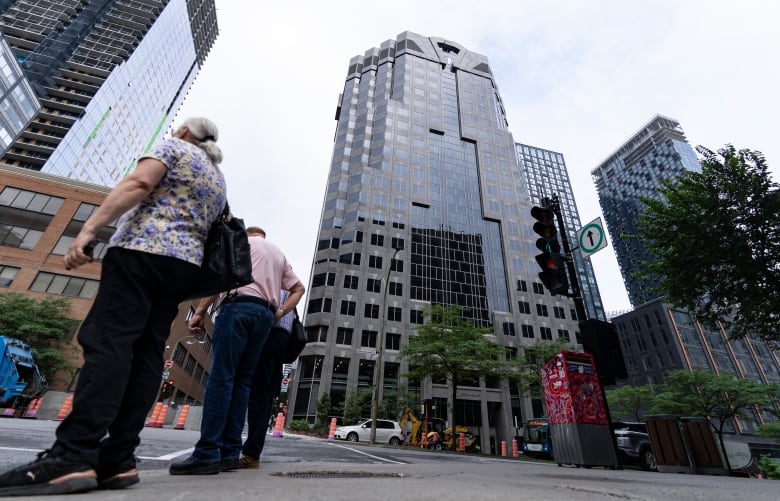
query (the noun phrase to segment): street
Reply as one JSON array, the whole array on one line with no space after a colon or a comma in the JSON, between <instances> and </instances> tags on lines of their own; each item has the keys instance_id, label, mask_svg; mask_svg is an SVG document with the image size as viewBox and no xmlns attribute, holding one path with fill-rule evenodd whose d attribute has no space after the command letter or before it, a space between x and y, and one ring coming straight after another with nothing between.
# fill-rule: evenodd
<instances>
[{"instance_id":1,"label":"street","mask_svg":"<svg viewBox=\"0 0 780 501\"><path fill-rule=\"evenodd\" d=\"M142 443L137 452L142 483L126 491L95 491L78 498L101 500L190 500L233 499L276 499L293 496L310 500L496 500L517 499L540 500L710 500L777 500L779 484L775 481L730 477L654 473L630 469L616 470L559 467L551 462L478 455L464 455L399 447L373 446L287 434L281 438L268 436L260 470L226 472L210 476L169 476L166 470L170 463L187 457L198 436L197 432L182 430L147 428L142 432ZM51 445L57 422L8 418L0 420L0 469L5 470L15 465L34 459L35 453ZM44 499L74 499L74 496L52 496Z\"/></svg>"}]
</instances>

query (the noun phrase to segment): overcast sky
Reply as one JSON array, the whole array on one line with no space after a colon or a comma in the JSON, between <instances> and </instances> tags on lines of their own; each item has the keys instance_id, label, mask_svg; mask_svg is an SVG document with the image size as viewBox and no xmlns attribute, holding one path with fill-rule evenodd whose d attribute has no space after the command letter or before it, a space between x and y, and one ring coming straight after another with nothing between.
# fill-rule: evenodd
<instances>
[{"instance_id":1,"label":"overcast sky","mask_svg":"<svg viewBox=\"0 0 780 501\"><path fill-rule=\"evenodd\" d=\"M726 144L763 151L778 182L780 151L777 122L780 112L779 32L780 4L774 0L559 0L500 0L429 2L424 0L261 2L254 0L216 0L220 34L173 125L190 116L207 115L218 123L229 199L234 212L249 224L265 227L271 239L281 246L306 286L309 277L336 126L335 113L350 59L406 31L449 39L488 58L515 141L563 153L583 224L602 216L590 172L657 113L679 120L691 144L717 149ZM591 256L606 311L631 309L611 246Z\"/></svg>"}]
</instances>

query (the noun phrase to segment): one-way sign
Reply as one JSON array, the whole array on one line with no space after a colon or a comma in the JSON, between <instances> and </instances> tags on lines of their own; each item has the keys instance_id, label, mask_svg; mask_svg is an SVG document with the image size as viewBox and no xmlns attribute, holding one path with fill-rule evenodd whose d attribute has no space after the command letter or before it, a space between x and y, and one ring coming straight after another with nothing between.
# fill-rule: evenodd
<instances>
[{"instance_id":1,"label":"one-way sign","mask_svg":"<svg viewBox=\"0 0 780 501\"><path fill-rule=\"evenodd\" d=\"M606 238L601 219L600 217L595 219L577 231L577 238L580 251L583 257L589 257L590 255L607 246Z\"/></svg>"}]
</instances>

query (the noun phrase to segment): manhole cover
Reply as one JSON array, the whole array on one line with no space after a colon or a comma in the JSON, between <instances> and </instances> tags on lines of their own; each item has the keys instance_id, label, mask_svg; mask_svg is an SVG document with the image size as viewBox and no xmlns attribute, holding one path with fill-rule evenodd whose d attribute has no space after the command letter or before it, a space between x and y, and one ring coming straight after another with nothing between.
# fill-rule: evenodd
<instances>
[{"instance_id":1,"label":"manhole cover","mask_svg":"<svg viewBox=\"0 0 780 501\"><path fill-rule=\"evenodd\" d=\"M270 475L288 478L315 478L319 479L326 478L403 478L407 476L400 473L362 472L358 471L300 471L298 472L287 472L273 473Z\"/></svg>"}]
</instances>

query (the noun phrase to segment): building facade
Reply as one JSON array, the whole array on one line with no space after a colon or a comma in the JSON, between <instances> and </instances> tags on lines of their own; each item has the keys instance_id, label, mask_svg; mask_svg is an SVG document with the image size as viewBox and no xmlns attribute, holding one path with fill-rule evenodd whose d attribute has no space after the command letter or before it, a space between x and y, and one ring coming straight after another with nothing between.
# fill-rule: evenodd
<instances>
[{"instance_id":1,"label":"building facade","mask_svg":"<svg viewBox=\"0 0 780 501\"><path fill-rule=\"evenodd\" d=\"M0 155L4 155L9 147L25 129L35 115L39 112L41 107L30 84L27 80L12 51L4 37L0 33Z\"/></svg>"},{"instance_id":2,"label":"building facade","mask_svg":"<svg viewBox=\"0 0 780 501\"><path fill-rule=\"evenodd\" d=\"M318 399L327 392L335 406L343 403L347 392L372 388L378 350L384 350L379 375L382 393L407 385L418 400L433 399L436 415L446 418L449 390L446 384L406 382L407 364L398 352L423 321L423 309L430 304L461 305L476 325L493 327L495 339L510 350L521 350L526 344L560 337L576 343L578 335L574 303L568 298L547 294L537 277L535 238L532 234L528 182L516 156L503 105L487 59L449 40L406 32L351 59L336 114L336 133L304 318L310 342L298 362L288 396L292 418L314 421ZM482 450L488 453L497 441L514 439L517 424L542 409L504 382L482 377L459 389L456 419L481 437Z\"/></svg>"},{"instance_id":3,"label":"building facade","mask_svg":"<svg viewBox=\"0 0 780 501\"><path fill-rule=\"evenodd\" d=\"M0 162L103 186L113 186L133 168L137 160L170 126L217 35L215 0L18 0L0 2L0 28L35 95L35 103L39 108L23 131L6 147Z\"/></svg>"},{"instance_id":4,"label":"building facade","mask_svg":"<svg viewBox=\"0 0 780 501\"><path fill-rule=\"evenodd\" d=\"M61 260L86 220L103 201L110 190L107 188L34 171L0 164L0 293L20 293L39 300L48 297L62 297L70 304L69 318L80 321L85 318L91 307L99 285L101 260L106 251L106 244L115 230L112 226L104 228L98 235L99 242L93 253L95 261L73 270L66 270ZM206 321L207 331L196 338L188 333L187 324L198 301L194 300L181 303L168 340L165 357L173 362L167 379L175 381L170 397L179 402L201 402L211 363L211 313ZM77 326L71 333L70 345L74 349L64 350L68 362L75 370L74 375L63 372L54 375L47 375L49 390L60 391L73 391L82 361L80 348L76 340Z\"/></svg>"},{"instance_id":5,"label":"building facade","mask_svg":"<svg viewBox=\"0 0 780 501\"><path fill-rule=\"evenodd\" d=\"M597 191L607 227L631 304L635 307L659 297L653 290L659 283L659 279L646 279L634 275L644 269L642 263L652 259L638 238L637 220L645 208L639 197L657 198L662 181L670 180L687 171L701 172L701 167L694 151L688 142L678 121L661 115L656 115L615 152L591 172Z\"/></svg>"},{"instance_id":6,"label":"building facade","mask_svg":"<svg viewBox=\"0 0 780 501\"><path fill-rule=\"evenodd\" d=\"M740 377L767 384L780 383L780 355L763 340L749 336L743 339L730 339L730 325L726 322L720 323L717 329L708 329L696 321L687 311L656 300L645 304L630 312L611 319L617 328L629 378L624 383L633 386L663 383L666 371L683 370L711 370L717 373L733 373ZM737 426L740 433L754 434L761 422L776 420L768 415L764 416L754 412L751 417L737 419Z\"/></svg>"},{"instance_id":7,"label":"building facade","mask_svg":"<svg viewBox=\"0 0 780 501\"><path fill-rule=\"evenodd\" d=\"M515 147L519 163L526 176L531 203L538 205L545 198L558 197L567 237L572 248L577 246L576 232L582 225L563 154L529 145L516 143ZM572 254L585 308L588 318L606 321L606 316L591 261L576 251Z\"/></svg>"}]
</instances>

